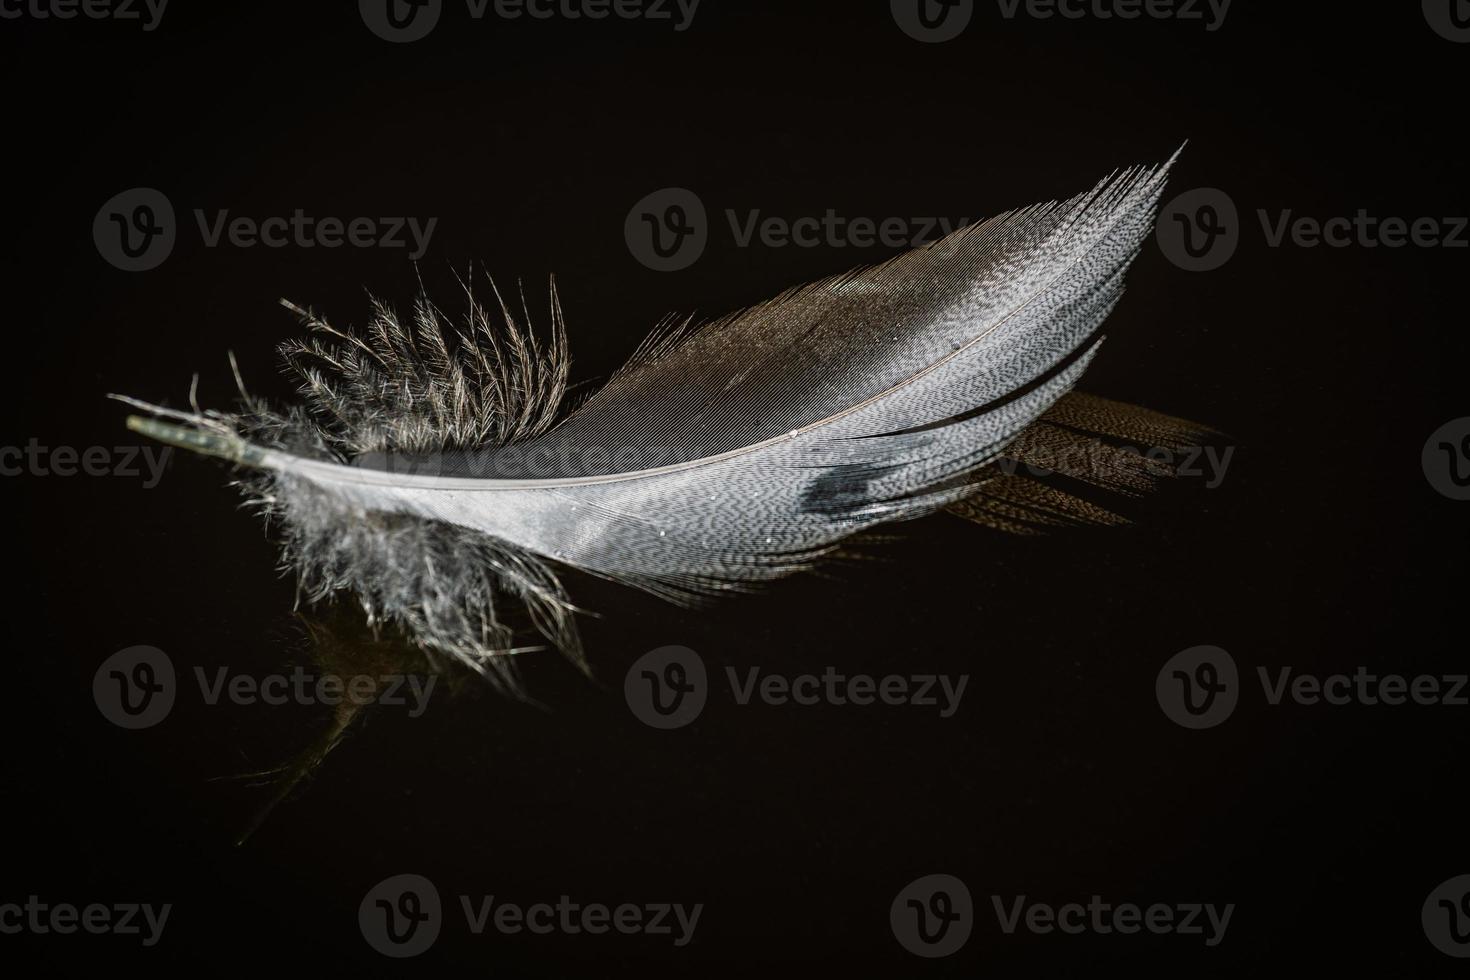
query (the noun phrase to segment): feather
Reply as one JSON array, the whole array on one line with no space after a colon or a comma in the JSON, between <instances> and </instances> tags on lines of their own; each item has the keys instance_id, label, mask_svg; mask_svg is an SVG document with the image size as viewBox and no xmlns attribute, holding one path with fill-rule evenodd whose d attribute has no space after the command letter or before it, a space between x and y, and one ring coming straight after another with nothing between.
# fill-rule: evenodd
<instances>
[{"instance_id":1,"label":"feather","mask_svg":"<svg viewBox=\"0 0 1470 980\"><path fill-rule=\"evenodd\" d=\"M1098 350L1097 330L1118 300L1126 271L1150 230L1170 162L1115 174L1077 197L1004 214L882 263L787 291L769 301L703 325L670 322L648 339L599 391L567 411L568 358L564 320L552 281L549 336L539 337L492 287L490 313L464 282L468 313L457 327L424 297L404 319L380 302L360 335L297 309L310 333L282 349L305 404L278 412L244 392L239 410L179 412L124 398L152 415L128 419L137 432L239 464L244 490L283 530L285 556L311 600L351 590L372 623L396 622L422 646L453 657L513 688L513 634L506 610L520 606L546 638L581 663L571 604L555 568L576 568L680 603L743 589L811 567L854 534L956 505L991 526L1050 524L1066 519L1109 524L1107 511L1067 503L995 470L1079 429L1079 412L1102 434L1127 412L1065 398ZM1123 464L1106 482L1127 489L1148 475ZM1147 421L1167 436L1187 431L1161 415Z\"/></svg>"}]
</instances>

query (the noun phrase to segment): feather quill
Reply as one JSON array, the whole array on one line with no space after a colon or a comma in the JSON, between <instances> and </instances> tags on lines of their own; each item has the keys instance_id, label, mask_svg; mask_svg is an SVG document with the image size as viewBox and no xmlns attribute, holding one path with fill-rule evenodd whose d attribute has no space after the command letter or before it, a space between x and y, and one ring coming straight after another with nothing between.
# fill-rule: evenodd
<instances>
[{"instance_id":1,"label":"feather quill","mask_svg":"<svg viewBox=\"0 0 1470 980\"><path fill-rule=\"evenodd\" d=\"M580 662L573 606L556 574L557 565L580 569L680 603L756 585L810 567L858 532L954 506L981 521L1014 530L1072 519L1109 524L1108 512L994 469L999 461L1035 458L1048 437L1077 432L1080 412L1101 432L1128 414L1109 403L1065 399L1098 349L1097 330L1118 300L1126 271L1149 232L1171 161L1158 168L1125 170L1077 197L1004 214L882 263L787 291L769 301L703 325L670 324L650 337L598 392L567 411L567 333L552 281L549 337L538 337L494 290L492 314L465 283L468 315L457 327L424 297L405 319L380 302L362 334L339 330L299 309L310 334L282 348L305 404L279 412L245 393L239 410L180 412L123 398L151 414L128 419L135 431L239 464L246 494L281 525L286 557L310 600L352 591L372 623L395 622L417 641L513 689L513 637L506 602L525 608L544 637ZM1127 490L1150 479L1146 466L1117 460L1117 471L1096 481ZM1188 426L1158 415L1133 420L1173 439L1190 438Z\"/></svg>"}]
</instances>

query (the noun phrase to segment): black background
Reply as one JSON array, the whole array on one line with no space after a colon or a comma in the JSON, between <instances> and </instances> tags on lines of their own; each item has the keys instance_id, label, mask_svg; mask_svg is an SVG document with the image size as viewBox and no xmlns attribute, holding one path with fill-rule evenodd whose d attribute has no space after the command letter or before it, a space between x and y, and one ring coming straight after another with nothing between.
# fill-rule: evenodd
<instances>
[{"instance_id":1,"label":"black background","mask_svg":"<svg viewBox=\"0 0 1470 980\"><path fill-rule=\"evenodd\" d=\"M1243 215L1240 251L1218 272L1185 273L1148 243L1084 388L1218 426L1236 452L1218 489L1188 479L1140 507L1133 527L1014 540L947 517L915 523L874 562L782 583L764 595L693 613L591 579L572 577L596 682L549 654L525 661L526 684L541 710L472 687L415 719L382 707L242 849L230 843L267 790L236 776L282 763L325 728L325 709L207 706L191 691L194 667L263 674L308 661L273 544L210 461L177 458L156 489L123 477L5 479L13 552L2 901L174 903L161 944L118 936L0 936L4 962L71 973L89 966L496 973L682 971L826 960L865 975L1089 971L1103 964L1213 972L1249 965L1446 972L1459 966L1425 941L1418 910L1432 887L1470 869L1463 811L1466 707L1268 706L1254 671L1463 673L1462 508L1428 486L1418 461L1429 432L1464 413L1463 249L1268 248L1255 214L1463 216L1462 95L1470 51L1431 32L1417 4L1235 3L1217 32L1199 22L1005 19L987 2L958 40L922 45L901 33L884 3L703 2L687 32L660 21L472 21L455 2L427 40L394 46L369 34L353 5L172 3L155 32L122 22L0 20L6 80L6 445L120 446L134 443L107 391L182 404L195 370L204 404L227 405L231 348L253 388L284 399L272 347L297 327L275 301L284 295L351 324L366 318L365 288L404 305L417 285L404 249L204 248L191 212L439 217L420 275L440 295L471 260L538 297L547 273L559 278L579 377L605 375L666 312L722 313L891 249L735 247L723 214L975 217L1080 191L1118 166L1161 160L1189 139L1166 196L1201 185L1226 189ZM1237 905L1225 942L1206 949L1199 937L1003 935L990 895ZM691 946L656 937L470 935L454 897L463 894L516 901L705 903ZM970 686L955 718L925 708L735 705L723 669L758 665L771 672L968 673ZM405 871L429 876L447 901L449 921L432 951L406 964L383 959L362 941L356 906L374 882ZM710 705L691 727L659 733L635 721L621 698L623 672L643 652L670 643L697 649L716 678ZM171 717L141 733L112 727L92 703L91 677L107 655L138 643L165 649L187 681ZM915 959L890 934L888 903L912 878L941 871L964 879L978 903L975 935L949 960ZM1229 649L1246 679L1241 707L1219 728L1186 732L1159 711L1153 679L1168 656L1200 643ZM694 188L712 213L711 246L689 270L657 274L628 254L622 222L635 201L666 185ZM179 244L159 269L125 274L100 258L90 228L104 200L135 185L162 189L180 214Z\"/></svg>"}]
</instances>

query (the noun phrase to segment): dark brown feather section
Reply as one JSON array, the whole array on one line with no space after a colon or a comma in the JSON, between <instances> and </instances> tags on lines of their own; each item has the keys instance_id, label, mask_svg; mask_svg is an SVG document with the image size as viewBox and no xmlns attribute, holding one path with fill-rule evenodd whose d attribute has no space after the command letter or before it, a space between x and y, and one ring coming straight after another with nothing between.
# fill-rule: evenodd
<instances>
[{"instance_id":1,"label":"dark brown feather section","mask_svg":"<svg viewBox=\"0 0 1470 980\"><path fill-rule=\"evenodd\" d=\"M951 513L1001 531L1018 534L1036 534L1065 526L1110 526L1128 523L1128 519L1084 494L1086 488L1132 498L1155 488L1159 480L1176 475L1170 460L1215 434L1207 427L1138 406L1073 391L1062 398L1008 447L1003 457L993 465L973 496L948 508Z\"/></svg>"}]
</instances>

